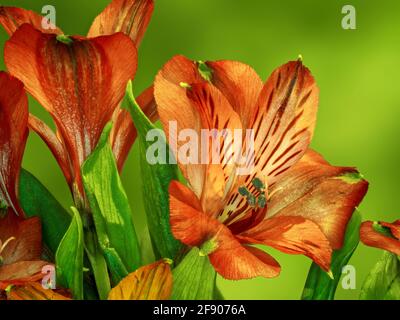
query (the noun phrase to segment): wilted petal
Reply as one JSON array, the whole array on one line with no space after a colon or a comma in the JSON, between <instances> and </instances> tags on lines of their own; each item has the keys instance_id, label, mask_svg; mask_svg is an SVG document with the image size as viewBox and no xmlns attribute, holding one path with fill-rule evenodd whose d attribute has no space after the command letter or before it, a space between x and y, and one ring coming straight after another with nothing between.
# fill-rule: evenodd
<instances>
[{"instance_id":1,"label":"wilted petal","mask_svg":"<svg viewBox=\"0 0 400 320\"><path fill-rule=\"evenodd\" d=\"M18 191L18 185L20 169L28 135L28 101L23 85L20 81L4 72L0 72L0 201L13 209L16 214L23 216L24 214L18 203L17 197Z\"/></svg>"},{"instance_id":2,"label":"wilted petal","mask_svg":"<svg viewBox=\"0 0 400 320\"><path fill-rule=\"evenodd\" d=\"M28 283L35 282L42 279L45 276L42 273L42 268L47 265L49 265L49 262L43 261L21 261L7 265L0 266L0 290L4 290L10 285L22 285Z\"/></svg>"},{"instance_id":3,"label":"wilted petal","mask_svg":"<svg viewBox=\"0 0 400 320\"><path fill-rule=\"evenodd\" d=\"M9 291L7 295L8 300L70 300L70 298L66 296L61 294L57 291L49 289L45 289L40 283L34 282L29 284L13 286Z\"/></svg>"},{"instance_id":4,"label":"wilted petal","mask_svg":"<svg viewBox=\"0 0 400 320\"><path fill-rule=\"evenodd\" d=\"M389 229L392 235L386 235L381 233L374 228L374 222L368 221L362 223L360 230L360 238L363 243L368 246L374 247L389 251L399 256L400 256L400 221L398 220L392 224L386 223L378 223L382 226Z\"/></svg>"},{"instance_id":5,"label":"wilted petal","mask_svg":"<svg viewBox=\"0 0 400 320\"><path fill-rule=\"evenodd\" d=\"M126 36L120 33L114 35L95 38L89 40L76 37L65 39L39 32L30 25L22 25L5 45L5 62L11 73L23 81L27 90L36 98L53 117L60 135L68 151L74 170L74 179L77 180L81 191L83 191L80 181L80 166L95 147L106 123L111 120L113 113L124 96L126 85L135 73L137 65L137 52L131 40Z\"/></svg>"},{"instance_id":6,"label":"wilted petal","mask_svg":"<svg viewBox=\"0 0 400 320\"><path fill-rule=\"evenodd\" d=\"M356 207L362 200L368 189L368 182L364 180L354 168L332 166L327 162L318 154L309 149L305 156L293 167L282 176L269 191L271 196L268 206L267 216L301 216L316 223L321 229L329 240L334 250L342 247L345 231L348 223Z\"/></svg>"},{"instance_id":7,"label":"wilted petal","mask_svg":"<svg viewBox=\"0 0 400 320\"><path fill-rule=\"evenodd\" d=\"M138 48L150 21L154 7L154 4L152 0L113 0L105 9L102 13L96 17L88 33L88 37L95 37L103 35L110 35L118 32L122 32L129 36Z\"/></svg>"},{"instance_id":8,"label":"wilted petal","mask_svg":"<svg viewBox=\"0 0 400 320\"><path fill-rule=\"evenodd\" d=\"M161 260L154 263L140 268L126 277L114 288L111 291L108 298L110 300L166 300L170 298L172 291L173 279L169 261L165 260Z\"/></svg>"},{"instance_id":9,"label":"wilted petal","mask_svg":"<svg viewBox=\"0 0 400 320\"><path fill-rule=\"evenodd\" d=\"M6 7L0 6L0 23L6 31L10 36L21 26L26 23L30 24L37 29L45 33L62 34L62 31L55 26L52 26L48 29L43 27L42 22L46 22L46 26L49 24L46 18L32 11L14 7Z\"/></svg>"},{"instance_id":10,"label":"wilted petal","mask_svg":"<svg viewBox=\"0 0 400 320\"><path fill-rule=\"evenodd\" d=\"M302 254L311 258L327 272L330 267L332 249L328 240L321 230L318 225L311 221L299 216L296 217L287 216L283 217L275 217L265 220L253 228L241 234L238 239L250 243L257 243L269 246L288 254Z\"/></svg>"}]
</instances>

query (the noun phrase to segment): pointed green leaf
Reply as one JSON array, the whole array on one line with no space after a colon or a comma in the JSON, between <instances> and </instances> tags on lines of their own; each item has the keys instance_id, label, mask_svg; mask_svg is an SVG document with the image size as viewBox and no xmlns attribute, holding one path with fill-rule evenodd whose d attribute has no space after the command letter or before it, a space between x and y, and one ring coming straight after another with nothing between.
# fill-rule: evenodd
<instances>
[{"instance_id":1,"label":"pointed green leaf","mask_svg":"<svg viewBox=\"0 0 400 320\"><path fill-rule=\"evenodd\" d=\"M380 259L368 275L363 284L360 296L360 300L400 300L400 262L397 256L389 252L385 251Z\"/></svg>"},{"instance_id":2,"label":"pointed green leaf","mask_svg":"<svg viewBox=\"0 0 400 320\"><path fill-rule=\"evenodd\" d=\"M332 255L331 270L332 274L329 275L320 268L317 264L313 263L310 268L302 296L302 300L333 300L342 272L342 268L347 264L358 245L359 241L359 230L361 223L361 215L357 212L355 212L347 227L343 247L339 250L334 251Z\"/></svg>"},{"instance_id":3,"label":"pointed green leaf","mask_svg":"<svg viewBox=\"0 0 400 320\"><path fill-rule=\"evenodd\" d=\"M216 273L207 256L203 256L198 248L192 248L179 264L173 271L173 277L174 281L172 299L175 300L212 300L215 295Z\"/></svg>"},{"instance_id":4,"label":"pointed green leaf","mask_svg":"<svg viewBox=\"0 0 400 320\"><path fill-rule=\"evenodd\" d=\"M61 241L56 253L57 284L61 287L68 288L71 290L74 298L79 300L83 299L83 243L83 230L82 223L79 212L73 206L72 210L74 215L73 216L72 221L66 233Z\"/></svg>"},{"instance_id":5,"label":"pointed green leaf","mask_svg":"<svg viewBox=\"0 0 400 320\"><path fill-rule=\"evenodd\" d=\"M137 269L141 264L139 246L132 218L132 214L128 199L119 176L114 156L110 145L108 141L111 125L107 125L95 150L82 166L82 174L86 195L89 202L95 225L99 243L107 262L108 267L113 275L114 279L118 279Z\"/></svg>"},{"instance_id":6,"label":"pointed green leaf","mask_svg":"<svg viewBox=\"0 0 400 320\"><path fill-rule=\"evenodd\" d=\"M144 202L150 234L155 252L158 259L159 257L174 259L181 246L179 241L174 238L171 231L169 219L169 194L168 190L170 182L178 179L177 168L177 164L168 164L169 154L169 149L164 137L158 135L158 145L163 146L161 151L166 157L166 164L158 164L160 163L151 164L147 161L146 156L147 151L154 142L146 140L147 134L152 130L158 130L145 115L134 99L132 91L132 84L128 83L127 94L130 106L130 111L138 133L138 138L140 146L140 157L143 188Z\"/></svg>"},{"instance_id":7,"label":"pointed green leaf","mask_svg":"<svg viewBox=\"0 0 400 320\"><path fill-rule=\"evenodd\" d=\"M71 221L71 217L67 212L39 180L26 170L22 169L20 174L19 189L19 198L21 206L28 217L37 216L41 218L43 238L44 242L54 255Z\"/></svg>"}]
</instances>

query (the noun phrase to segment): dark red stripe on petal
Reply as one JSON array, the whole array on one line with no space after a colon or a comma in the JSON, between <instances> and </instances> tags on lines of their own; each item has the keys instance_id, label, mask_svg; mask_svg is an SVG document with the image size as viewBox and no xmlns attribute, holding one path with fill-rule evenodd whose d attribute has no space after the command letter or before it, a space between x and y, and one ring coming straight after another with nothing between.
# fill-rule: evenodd
<instances>
[{"instance_id":1,"label":"dark red stripe on petal","mask_svg":"<svg viewBox=\"0 0 400 320\"><path fill-rule=\"evenodd\" d=\"M23 212L19 205L17 200L19 175L24 151L28 134L28 100L23 85L20 81L4 72L0 72L0 200L13 209L16 214L23 216Z\"/></svg>"}]
</instances>

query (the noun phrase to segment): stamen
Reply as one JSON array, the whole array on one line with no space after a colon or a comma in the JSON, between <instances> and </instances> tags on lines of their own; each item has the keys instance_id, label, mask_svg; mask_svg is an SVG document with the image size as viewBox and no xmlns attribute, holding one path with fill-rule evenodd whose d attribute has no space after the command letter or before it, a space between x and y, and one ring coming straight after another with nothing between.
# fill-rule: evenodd
<instances>
[{"instance_id":1,"label":"stamen","mask_svg":"<svg viewBox=\"0 0 400 320\"><path fill-rule=\"evenodd\" d=\"M185 82L180 82L180 84L179 85L183 88L187 89L191 89L192 88L191 85Z\"/></svg>"},{"instance_id":2,"label":"stamen","mask_svg":"<svg viewBox=\"0 0 400 320\"><path fill-rule=\"evenodd\" d=\"M256 177L252 181L253 186L259 191L262 192L264 192L266 188L265 184L261 181L262 180Z\"/></svg>"},{"instance_id":3,"label":"stamen","mask_svg":"<svg viewBox=\"0 0 400 320\"><path fill-rule=\"evenodd\" d=\"M248 189L246 187L242 186L238 189L239 194L245 197L249 195L250 193Z\"/></svg>"},{"instance_id":4,"label":"stamen","mask_svg":"<svg viewBox=\"0 0 400 320\"><path fill-rule=\"evenodd\" d=\"M258 198L258 199L257 203L258 207L263 208L266 206L266 202L267 202L265 195L266 194L261 194Z\"/></svg>"}]
</instances>

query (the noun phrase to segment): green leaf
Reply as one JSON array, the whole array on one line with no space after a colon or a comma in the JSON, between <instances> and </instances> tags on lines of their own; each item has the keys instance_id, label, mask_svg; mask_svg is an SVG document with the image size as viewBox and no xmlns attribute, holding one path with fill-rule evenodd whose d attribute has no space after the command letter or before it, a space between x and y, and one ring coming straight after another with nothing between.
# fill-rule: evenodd
<instances>
[{"instance_id":1,"label":"green leaf","mask_svg":"<svg viewBox=\"0 0 400 320\"><path fill-rule=\"evenodd\" d=\"M71 217L69 214L53 196L40 181L39 181L30 173L22 168L20 175L19 188L19 200L22 207L27 216L30 217L37 216L41 218L43 239L48 248L49 248L54 255L71 221Z\"/></svg>"},{"instance_id":2,"label":"green leaf","mask_svg":"<svg viewBox=\"0 0 400 320\"><path fill-rule=\"evenodd\" d=\"M76 208L72 207L73 215L72 221L66 233L61 241L56 253L57 284L65 288L69 288L72 292L74 298L79 300L83 299L83 243L83 227L79 212Z\"/></svg>"},{"instance_id":3,"label":"green leaf","mask_svg":"<svg viewBox=\"0 0 400 320\"><path fill-rule=\"evenodd\" d=\"M100 246L102 250L108 266L115 280L120 280L130 272L136 270L141 264L139 246L132 218L132 213L127 196L121 182L112 150L108 140L111 127L110 123L104 130L97 147L82 166L82 174L85 190L90 206Z\"/></svg>"},{"instance_id":4,"label":"green leaf","mask_svg":"<svg viewBox=\"0 0 400 320\"><path fill-rule=\"evenodd\" d=\"M342 268L347 265L347 264L358 245L359 241L359 230L361 223L361 215L357 212L355 212L352 217L347 227L343 247L339 250L333 252L332 257L331 270L332 274L329 275L318 266L317 264L313 263L310 268L302 296L302 300L333 300L342 272Z\"/></svg>"},{"instance_id":5,"label":"green leaf","mask_svg":"<svg viewBox=\"0 0 400 320\"><path fill-rule=\"evenodd\" d=\"M400 262L397 256L389 252L385 251L381 258L370 272L364 282L361 291L360 300L400 300Z\"/></svg>"},{"instance_id":6,"label":"green leaf","mask_svg":"<svg viewBox=\"0 0 400 320\"><path fill-rule=\"evenodd\" d=\"M215 295L216 273L207 256L203 256L198 248L192 248L179 264L173 271L174 282L173 287L172 300L212 300Z\"/></svg>"},{"instance_id":7,"label":"green leaf","mask_svg":"<svg viewBox=\"0 0 400 320\"><path fill-rule=\"evenodd\" d=\"M152 130L158 130L142 111L135 100L132 91L132 83L130 82L127 89L127 95L129 102L131 115L138 133L138 138L140 146L140 157L144 202L149 230L156 256L166 258L174 259L181 246L180 242L173 237L170 226L169 217L169 194L168 190L171 180L178 180L178 170L176 164L169 164L169 149L164 137L160 136L157 145L161 146L160 152L166 156L165 164L156 163L151 165L147 160L146 156L148 149L154 143L146 139L148 133Z\"/></svg>"}]
</instances>

